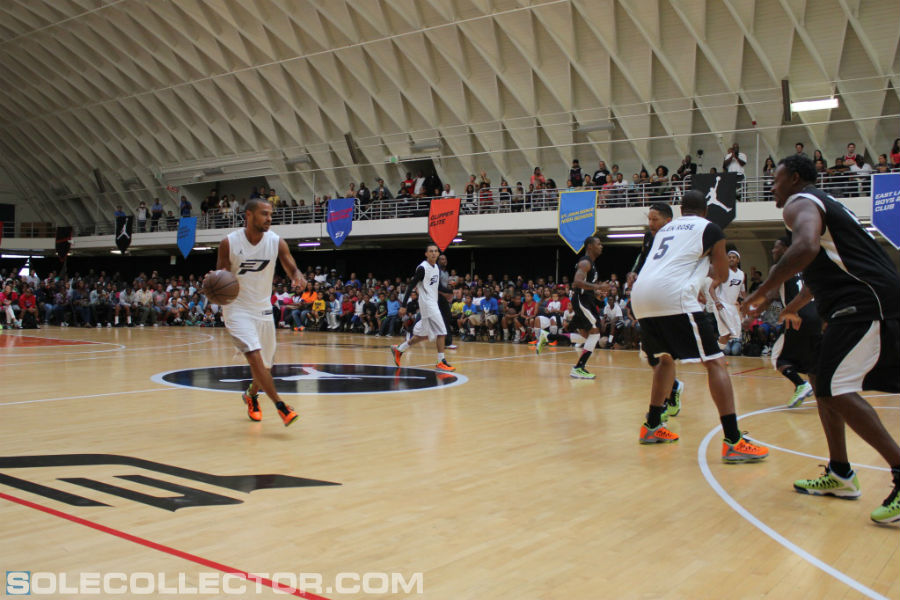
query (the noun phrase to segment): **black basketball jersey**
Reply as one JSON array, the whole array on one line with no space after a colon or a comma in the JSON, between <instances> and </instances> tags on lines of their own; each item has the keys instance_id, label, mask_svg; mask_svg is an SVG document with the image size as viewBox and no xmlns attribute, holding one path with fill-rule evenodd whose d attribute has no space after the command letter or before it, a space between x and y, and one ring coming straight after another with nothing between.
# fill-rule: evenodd
<instances>
[{"instance_id":1,"label":"black basketball jersey","mask_svg":"<svg viewBox=\"0 0 900 600\"><path fill-rule=\"evenodd\" d=\"M574 289L574 295L581 304L592 303L596 303L596 298L594 290L589 290L576 287ZM590 271L586 274L585 281L588 283L592 283L597 284L599 277L595 264L585 255L576 264L576 273L578 269L578 266L582 260L587 260L591 265Z\"/></svg>"},{"instance_id":2,"label":"black basketball jersey","mask_svg":"<svg viewBox=\"0 0 900 600\"><path fill-rule=\"evenodd\" d=\"M819 253L803 272L802 277L814 295L820 316L827 322L836 320L851 321L897 319L900 315L900 277L888 256L850 210L811 184L788 199L786 205L799 198L806 198L815 203L823 214L824 228L821 236Z\"/></svg>"},{"instance_id":3,"label":"black basketball jersey","mask_svg":"<svg viewBox=\"0 0 900 600\"><path fill-rule=\"evenodd\" d=\"M795 275L783 283L780 289L780 296L782 303L785 307L799 294L803 284L802 278L798 275ZM821 322L816 307L816 303L813 299L798 311L798 315L801 317L803 326L810 325L816 328L821 328Z\"/></svg>"},{"instance_id":4,"label":"black basketball jersey","mask_svg":"<svg viewBox=\"0 0 900 600\"><path fill-rule=\"evenodd\" d=\"M636 274L639 274L645 263L652 247L655 235L652 232L648 230L643 237L641 252L633 269Z\"/></svg>"}]
</instances>

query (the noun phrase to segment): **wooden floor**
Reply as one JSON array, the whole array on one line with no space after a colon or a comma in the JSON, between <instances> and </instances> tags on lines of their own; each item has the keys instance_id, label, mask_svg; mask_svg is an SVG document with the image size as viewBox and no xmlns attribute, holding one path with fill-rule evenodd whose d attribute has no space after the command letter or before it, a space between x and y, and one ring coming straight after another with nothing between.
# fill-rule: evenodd
<instances>
[{"instance_id":1,"label":"wooden floor","mask_svg":"<svg viewBox=\"0 0 900 600\"><path fill-rule=\"evenodd\" d=\"M0 333L0 376L6 393L1 402L0 567L5 571L66 573L71 583L83 572L165 573L166 586L186 577L182 595L189 596L203 573L230 570L283 575L286 584L308 578L305 597L471 599L718 598L900 598L900 528L873 525L867 515L889 493L891 476L876 453L849 432L849 444L864 492L859 502L810 497L792 492L792 480L820 474L825 447L814 405L782 411L792 389L763 359L733 358L730 363L743 429L773 449L767 463L733 466L721 464L718 421L700 365L685 365L678 374L686 383L683 412L670 427L682 436L677 444L649 448L636 443L650 388L650 370L634 351L599 351L588 363L596 381L571 380L567 374L576 354L570 349L550 349L541 356L521 345L468 343L447 355L467 381L420 391L289 396L302 418L285 429L267 399L262 423L249 422L238 394L170 386L150 378L174 370L245 364L235 353L224 330L181 328L92 330L51 328ZM277 363L390 365L387 339L349 335L279 332ZM125 476L144 475L229 504L188 506L175 511L97 489L97 483L157 498L181 495ZM337 484L240 491L194 473L222 476L276 474ZM870 400L892 432L900 431L900 398L876 394ZM104 505L78 506L27 488L35 483ZM433 367L433 348L418 345L403 358L410 366ZM397 573L401 583L421 583L421 590L383 592L381 573ZM275 597L265 582L239 597ZM371 592L343 593L364 581ZM132 458L187 470L172 472ZM18 459L46 455L69 455L58 459ZM101 459L84 455L116 455L127 459ZM222 591L198 597L236 597Z\"/></svg>"}]
</instances>

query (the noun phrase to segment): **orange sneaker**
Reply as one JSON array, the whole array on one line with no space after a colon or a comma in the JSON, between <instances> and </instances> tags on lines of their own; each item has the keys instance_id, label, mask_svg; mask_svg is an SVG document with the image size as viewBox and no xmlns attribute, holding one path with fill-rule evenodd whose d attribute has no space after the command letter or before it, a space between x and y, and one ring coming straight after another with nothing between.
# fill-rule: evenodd
<instances>
[{"instance_id":1,"label":"orange sneaker","mask_svg":"<svg viewBox=\"0 0 900 600\"><path fill-rule=\"evenodd\" d=\"M639 443L644 444L667 443L678 442L679 436L669 430L662 424L654 428L649 428L646 423L641 426L640 432Z\"/></svg>"},{"instance_id":2,"label":"orange sneaker","mask_svg":"<svg viewBox=\"0 0 900 600\"><path fill-rule=\"evenodd\" d=\"M723 440L722 449L722 460L727 463L732 463L755 462L765 459L768 455L768 448L750 443L742 436L736 444L730 444L727 440Z\"/></svg>"},{"instance_id":3,"label":"orange sneaker","mask_svg":"<svg viewBox=\"0 0 900 600\"><path fill-rule=\"evenodd\" d=\"M391 354L396 366L400 367L400 362L403 352L399 350L397 345L392 345L390 348Z\"/></svg>"},{"instance_id":4,"label":"orange sneaker","mask_svg":"<svg viewBox=\"0 0 900 600\"><path fill-rule=\"evenodd\" d=\"M261 421L262 415L258 400L258 394L254 395L250 395L245 391L242 395L242 400L246 403L249 418L254 421Z\"/></svg>"},{"instance_id":5,"label":"orange sneaker","mask_svg":"<svg viewBox=\"0 0 900 600\"><path fill-rule=\"evenodd\" d=\"M293 408L287 405L282 402L278 402L276 405L277 410L283 421L285 427L290 425L298 419L298 415Z\"/></svg>"},{"instance_id":6,"label":"orange sneaker","mask_svg":"<svg viewBox=\"0 0 900 600\"><path fill-rule=\"evenodd\" d=\"M452 372L456 370L456 368L452 366L443 358L436 366L436 368L442 371Z\"/></svg>"},{"instance_id":7,"label":"orange sneaker","mask_svg":"<svg viewBox=\"0 0 900 600\"><path fill-rule=\"evenodd\" d=\"M548 346L552 347L556 347L557 345L557 341L553 341L548 343Z\"/></svg>"}]
</instances>

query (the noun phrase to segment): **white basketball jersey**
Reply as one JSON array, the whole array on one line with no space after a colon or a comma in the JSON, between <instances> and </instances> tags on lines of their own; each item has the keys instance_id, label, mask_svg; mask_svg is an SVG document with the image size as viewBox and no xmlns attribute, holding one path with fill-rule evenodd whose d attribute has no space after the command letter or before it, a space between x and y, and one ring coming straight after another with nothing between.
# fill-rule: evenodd
<instances>
[{"instance_id":1,"label":"white basketball jersey","mask_svg":"<svg viewBox=\"0 0 900 600\"><path fill-rule=\"evenodd\" d=\"M230 271L236 275L240 285L240 293L233 303L223 306L223 314L226 318L236 311L262 315L263 311L272 309L271 300L273 276L277 260L280 239L278 235L270 231L264 233L260 242L254 245L247 240L245 230L242 228L227 235L230 249Z\"/></svg>"},{"instance_id":2,"label":"white basketball jersey","mask_svg":"<svg viewBox=\"0 0 900 600\"><path fill-rule=\"evenodd\" d=\"M710 222L701 217L690 215L673 220L658 231L646 261L633 287L631 298L633 311L637 319L697 312L703 309L697 298L709 270L709 257L704 255L703 234Z\"/></svg>"},{"instance_id":3,"label":"white basketball jersey","mask_svg":"<svg viewBox=\"0 0 900 600\"><path fill-rule=\"evenodd\" d=\"M422 316L432 316L439 315L440 311L438 305L438 290L440 279L440 268L436 265L430 265L426 259L419 266L423 267L425 272L423 280L417 283L416 289L418 294L419 309Z\"/></svg>"},{"instance_id":4,"label":"white basketball jersey","mask_svg":"<svg viewBox=\"0 0 900 600\"><path fill-rule=\"evenodd\" d=\"M745 273L741 270L733 271L729 269L728 279L719 286L717 290L717 295L721 303L728 306L737 305L739 294L743 290L745 278Z\"/></svg>"}]
</instances>

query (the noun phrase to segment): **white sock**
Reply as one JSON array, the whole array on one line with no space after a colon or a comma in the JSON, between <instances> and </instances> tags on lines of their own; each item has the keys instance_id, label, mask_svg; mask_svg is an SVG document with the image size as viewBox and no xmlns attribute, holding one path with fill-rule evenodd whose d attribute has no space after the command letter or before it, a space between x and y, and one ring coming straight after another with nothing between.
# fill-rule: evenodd
<instances>
[{"instance_id":1,"label":"white sock","mask_svg":"<svg viewBox=\"0 0 900 600\"><path fill-rule=\"evenodd\" d=\"M398 350L401 352L405 352L409 347L409 345L408 341L404 341L398 346Z\"/></svg>"},{"instance_id":2,"label":"white sock","mask_svg":"<svg viewBox=\"0 0 900 600\"><path fill-rule=\"evenodd\" d=\"M549 328L549 330L550 334L554 334L555 335L558 331L558 327L555 325L551 325Z\"/></svg>"},{"instance_id":3,"label":"white sock","mask_svg":"<svg viewBox=\"0 0 900 600\"><path fill-rule=\"evenodd\" d=\"M120 317L116 316L114 318L114 322L117 326L119 323L119 318Z\"/></svg>"},{"instance_id":4,"label":"white sock","mask_svg":"<svg viewBox=\"0 0 900 600\"><path fill-rule=\"evenodd\" d=\"M441 362L445 360L445 355L443 352L439 352L438 355L438 361Z\"/></svg>"}]
</instances>

